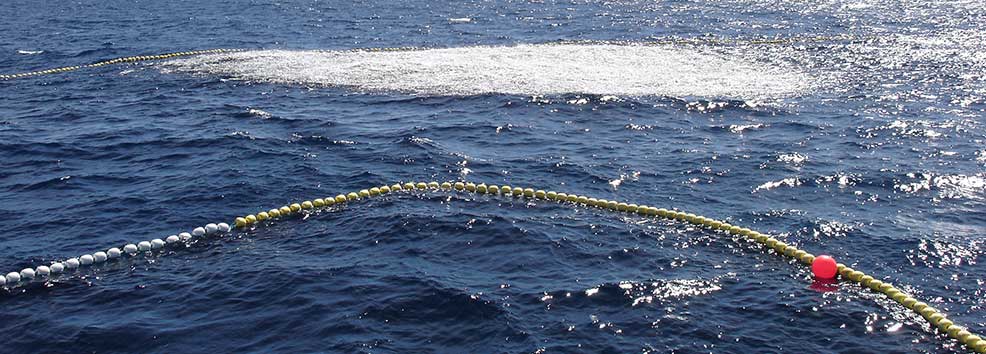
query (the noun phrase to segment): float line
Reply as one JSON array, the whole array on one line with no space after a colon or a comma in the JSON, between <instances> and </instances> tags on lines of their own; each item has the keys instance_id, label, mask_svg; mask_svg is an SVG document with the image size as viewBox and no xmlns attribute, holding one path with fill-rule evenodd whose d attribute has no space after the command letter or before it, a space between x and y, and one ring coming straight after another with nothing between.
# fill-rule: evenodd
<instances>
[{"instance_id":1,"label":"float line","mask_svg":"<svg viewBox=\"0 0 986 354\"><path fill-rule=\"evenodd\" d=\"M675 38L659 40L629 41L583 40L548 42L555 44L603 44L626 45L769 45L818 42L851 41L865 40L852 36L802 36L804 37L751 39L703 38ZM247 49L221 49L214 49L178 52L154 55L122 57L83 65L62 67L28 72L9 74L0 74L0 81L10 80L75 71L87 68L93 68L110 65L177 58L187 56L239 52L246 51ZM398 52L433 49L439 48L419 47L380 47L376 48L358 48L347 50L351 52ZM332 50L316 50L316 52L328 52Z\"/></svg>"},{"instance_id":2,"label":"float line","mask_svg":"<svg viewBox=\"0 0 986 354\"><path fill-rule=\"evenodd\" d=\"M296 203L236 218L233 222L234 227L240 229L250 228L259 223L313 210L360 201L396 192L435 191L497 195L558 202L678 221L751 240L775 254L796 260L809 267L816 257L812 254L765 234L746 228L698 215L672 210L571 194L528 188L460 182L407 182L370 188L353 192ZM170 244L184 243L209 235L228 233L232 228L226 223L210 224L193 229L191 233L185 232L159 239L124 245L122 249L116 247L70 259L10 273L0 279L0 286L14 287L37 278L49 277L55 274L116 259L126 255L133 256L165 247ZM874 292L884 295L927 320L932 327L952 338L976 353L986 353L986 340L948 319L945 314L904 292L889 282L885 282L840 263L836 267L841 279L856 283Z\"/></svg>"}]
</instances>

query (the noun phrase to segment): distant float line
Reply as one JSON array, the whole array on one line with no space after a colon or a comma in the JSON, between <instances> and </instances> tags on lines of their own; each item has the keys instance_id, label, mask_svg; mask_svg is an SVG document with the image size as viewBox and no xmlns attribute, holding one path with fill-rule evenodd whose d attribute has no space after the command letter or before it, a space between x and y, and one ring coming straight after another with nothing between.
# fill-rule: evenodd
<instances>
[{"instance_id":1,"label":"distant float line","mask_svg":"<svg viewBox=\"0 0 986 354\"><path fill-rule=\"evenodd\" d=\"M587 40L565 40L548 43L552 44L603 44L626 45L766 45L852 41L865 40L869 37L843 36L806 36L802 37L750 39L735 39L708 37L688 38L672 38L655 40L635 41ZM177 58L180 57L207 54L242 52L249 49L221 49L215 49L188 51L151 55L121 57L82 65L61 67L42 70L10 74L0 74L0 81L4 81L76 71L83 69L100 67L110 65ZM428 47L385 47L383 48L359 48L348 50L355 52L391 52L436 49ZM321 52L325 52L330 50L315 50Z\"/></svg>"}]
</instances>

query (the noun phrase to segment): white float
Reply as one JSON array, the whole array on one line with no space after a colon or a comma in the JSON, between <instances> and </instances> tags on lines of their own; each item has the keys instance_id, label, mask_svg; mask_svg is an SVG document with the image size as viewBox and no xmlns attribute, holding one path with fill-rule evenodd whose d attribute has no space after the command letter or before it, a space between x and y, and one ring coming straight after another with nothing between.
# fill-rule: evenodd
<instances>
[{"instance_id":1,"label":"white float","mask_svg":"<svg viewBox=\"0 0 986 354\"><path fill-rule=\"evenodd\" d=\"M11 283L11 284L19 282L21 278L20 274L16 272L11 272L6 275L6 279L7 283Z\"/></svg>"},{"instance_id":2,"label":"white float","mask_svg":"<svg viewBox=\"0 0 986 354\"><path fill-rule=\"evenodd\" d=\"M35 277L36 274L34 269L30 268L24 268L20 273L21 278L25 280L29 280Z\"/></svg>"}]
</instances>

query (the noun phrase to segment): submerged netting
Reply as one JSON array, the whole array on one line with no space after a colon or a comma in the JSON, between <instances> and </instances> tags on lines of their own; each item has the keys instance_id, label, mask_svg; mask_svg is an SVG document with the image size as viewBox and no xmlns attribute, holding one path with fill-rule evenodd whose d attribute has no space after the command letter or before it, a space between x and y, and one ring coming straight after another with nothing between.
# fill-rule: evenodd
<instances>
[{"instance_id":1,"label":"submerged netting","mask_svg":"<svg viewBox=\"0 0 986 354\"><path fill-rule=\"evenodd\" d=\"M250 51L239 49L216 49L118 58L87 64L0 76L0 80L11 80L112 65L197 56L166 63L164 69L181 72L218 74L258 81L353 86L376 90L389 90L395 87L447 94L469 94L480 92L526 93L531 90L544 93L547 89L614 94L612 87L621 86L624 94L661 94L687 96L700 86L707 95L710 86L714 88L713 96L790 95L806 88L805 74L790 68L766 68L754 62L731 59L692 49L670 51L659 46L705 44L728 45L761 45L808 42L854 40L850 38L799 38L752 41L678 40L647 42L566 42L550 44L514 46L504 53L503 47L477 47L460 49L408 48L372 48L343 51ZM721 221L678 211L529 188L455 182L408 182L371 188L354 192L292 204L237 218L229 223L211 223L183 233L137 242L0 275L0 287L15 288L126 258L155 252L207 238L262 226L285 217L390 194L403 194L423 192L472 193L508 198L528 198L655 218L668 219L749 240L761 246L766 252L795 260L804 265L812 265L816 256L765 234ZM881 294L924 318L934 328L976 352L986 353L986 340L956 324L936 309L906 293L898 287L838 263L836 272L840 278ZM669 66L678 68L697 63L708 70L681 71L657 68L621 76L619 72L594 72L598 67L584 67L601 56L624 61L612 68L633 67L655 62L690 64ZM527 64L533 60L550 61L551 58L566 58L564 64L548 67ZM544 86L552 77L581 74L587 80L555 82ZM500 68L512 74L474 77L470 75L491 68ZM375 65L372 70L349 76L345 69L354 65ZM399 85L390 85L396 71L402 71ZM485 56L489 59L484 67L472 59ZM446 78L435 82L433 76L440 71ZM675 85L657 86L653 84L671 80ZM420 68L415 72L404 72L407 67ZM380 54L395 54L386 60Z\"/></svg>"},{"instance_id":2,"label":"submerged netting","mask_svg":"<svg viewBox=\"0 0 986 354\"><path fill-rule=\"evenodd\" d=\"M291 204L235 218L232 226L226 223L211 223L188 232L117 247L52 263L9 273L4 277L0 277L0 285L15 287L37 280L123 258L130 257L206 237L257 227L294 214L301 214L338 205L353 203L390 194L435 191L450 193L471 193L548 201L650 217L667 219L698 226L717 232L745 238L759 244L769 253L793 259L805 265L811 265L816 259L815 255L762 233L722 221L679 211L558 192L528 188L458 182L407 182L380 186L348 193ZM904 292L889 282L885 282L840 263L836 270L842 280L858 283L863 287L884 295L926 319L932 326L971 349L980 353L986 352L986 340L948 319L945 314Z\"/></svg>"}]
</instances>

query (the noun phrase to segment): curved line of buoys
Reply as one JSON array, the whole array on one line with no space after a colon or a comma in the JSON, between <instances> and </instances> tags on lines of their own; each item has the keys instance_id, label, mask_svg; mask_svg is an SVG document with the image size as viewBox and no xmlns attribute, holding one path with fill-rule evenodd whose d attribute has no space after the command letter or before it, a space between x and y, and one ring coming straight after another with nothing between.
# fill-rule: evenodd
<instances>
[{"instance_id":1,"label":"curved line of buoys","mask_svg":"<svg viewBox=\"0 0 986 354\"><path fill-rule=\"evenodd\" d=\"M706 37L694 38L677 38L636 41L578 40L565 40L549 43L560 44L603 44L626 45L735 45L743 44L758 45L840 41L861 40L867 37L843 36L807 36L784 38L746 39L737 39ZM194 55L227 53L247 51L247 49L221 49L214 49L177 52L154 55L122 57L78 66L71 66L11 74L0 74L0 81L11 80L37 76L75 71L86 68L94 68L108 65L167 59ZM396 52L435 49L427 47L381 47L379 48L357 48L348 50L354 52ZM320 52L326 52L330 50L316 50Z\"/></svg>"},{"instance_id":2,"label":"curved line of buoys","mask_svg":"<svg viewBox=\"0 0 986 354\"><path fill-rule=\"evenodd\" d=\"M245 216L235 218L233 227L243 229L265 221L270 221L291 215L372 198L392 193L420 191L442 191L450 193L469 193L499 195L558 202L640 215L647 217L656 217L685 222L712 230L746 238L780 255L797 260L806 265L811 265L815 258L812 254L765 234L718 220L679 211L588 197L580 195L518 187L481 184L466 182L408 182L369 188L344 194L295 203ZM194 228L191 233L185 232L159 239L124 245L121 249L116 247L70 259L6 274L0 278L0 286L14 287L37 278L51 277L56 274L121 258L161 249L173 244L186 243L196 238L231 232L231 228L226 222ZM949 320L943 313L905 293L891 284L839 263L836 268L842 279L857 283L863 287L884 295L924 318L936 329L978 353L986 353L986 340Z\"/></svg>"}]
</instances>

